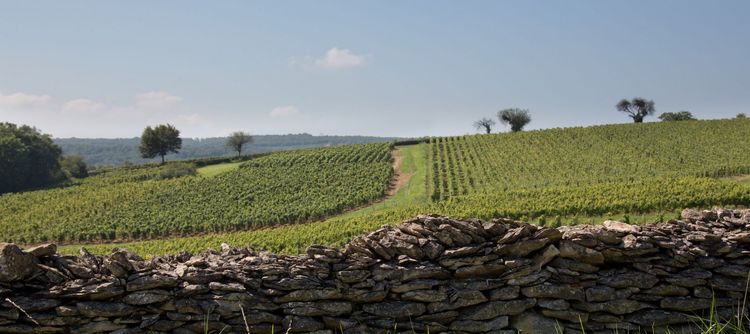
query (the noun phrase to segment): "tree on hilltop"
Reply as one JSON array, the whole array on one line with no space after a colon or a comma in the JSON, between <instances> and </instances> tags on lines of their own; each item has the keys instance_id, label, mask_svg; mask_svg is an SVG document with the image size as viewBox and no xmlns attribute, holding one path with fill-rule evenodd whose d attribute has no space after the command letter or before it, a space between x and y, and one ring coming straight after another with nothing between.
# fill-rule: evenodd
<instances>
[{"instance_id":1,"label":"tree on hilltop","mask_svg":"<svg viewBox=\"0 0 750 334\"><path fill-rule=\"evenodd\" d=\"M651 115L655 112L655 106L653 100L647 100L643 98L636 97L631 100L623 99L617 103L616 107L618 111L623 112L633 119L635 123L642 123L645 117Z\"/></svg>"},{"instance_id":2,"label":"tree on hilltop","mask_svg":"<svg viewBox=\"0 0 750 334\"><path fill-rule=\"evenodd\" d=\"M696 120L696 118L688 111L681 111L679 112L666 112L661 114L658 118L663 121L679 121Z\"/></svg>"},{"instance_id":3,"label":"tree on hilltop","mask_svg":"<svg viewBox=\"0 0 750 334\"><path fill-rule=\"evenodd\" d=\"M513 108L505 109L498 111L498 117L501 123L506 125L510 125L511 131L516 132L522 131L524 126L526 126L531 120L531 118L528 109Z\"/></svg>"},{"instance_id":4,"label":"tree on hilltop","mask_svg":"<svg viewBox=\"0 0 750 334\"><path fill-rule=\"evenodd\" d=\"M180 131L170 124L158 125L153 128L147 126L144 130L142 135L139 149L143 158L153 158L160 155L162 164L165 162L165 155L172 153L178 153L181 148L182 141L180 137Z\"/></svg>"},{"instance_id":5,"label":"tree on hilltop","mask_svg":"<svg viewBox=\"0 0 750 334\"><path fill-rule=\"evenodd\" d=\"M250 135L246 133L241 131L237 131L232 133L227 139L226 146L232 149L238 153L238 157L240 157L242 152L243 147L245 144L252 143L253 139Z\"/></svg>"},{"instance_id":6,"label":"tree on hilltop","mask_svg":"<svg viewBox=\"0 0 750 334\"><path fill-rule=\"evenodd\" d=\"M736 115L736 119L746 119L747 117L748 116L744 113L739 113Z\"/></svg>"},{"instance_id":7,"label":"tree on hilltop","mask_svg":"<svg viewBox=\"0 0 750 334\"><path fill-rule=\"evenodd\" d=\"M495 121L489 118L482 118L474 123L474 127L478 130L484 129L488 135L491 131L492 127L496 124Z\"/></svg>"}]
</instances>

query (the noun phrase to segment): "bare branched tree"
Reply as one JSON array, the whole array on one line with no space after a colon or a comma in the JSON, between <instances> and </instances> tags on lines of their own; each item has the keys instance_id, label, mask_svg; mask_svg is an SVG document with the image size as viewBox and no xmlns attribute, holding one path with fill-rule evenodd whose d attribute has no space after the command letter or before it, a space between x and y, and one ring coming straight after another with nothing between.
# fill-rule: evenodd
<instances>
[{"instance_id":1,"label":"bare branched tree","mask_svg":"<svg viewBox=\"0 0 750 334\"><path fill-rule=\"evenodd\" d=\"M474 123L474 127L478 130L484 129L488 135L491 131L492 127L496 124L495 121L489 118L482 118Z\"/></svg>"},{"instance_id":2,"label":"bare branched tree","mask_svg":"<svg viewBox=\"0 0 750 334\"><path fill-rule=\"evenodd\" d=\"M531 120L531 118L528 109L513 108L506 109L498 111L498 117L501 123L506 125L510 125L512 131L515 132L522 131L524 126L528 124Z\"/></svg>"},{"instance_id":3,"label":"bare branched tree","mask_svg":"<svg viewBox=\"0 0 750 334\"><path fill-rule=\"evenodd\" d=\"M617 103L616 107L618 111L626 113L633 119L635 123L642 123L645 117L651 115L655 112L654 102L651 100L646 100L646 99L637 97L629 101L627 99L623 99Z\"/></svg>"},{"instance_id":4,"label":"bare branched tree","mask_svg":"<svg viewBox=\"0 0 750 334\"><path fill-rule=\"evenodd\" d=\"M252 137L248 134L239 130L238 132L233 132L227 139L226 146L232 149L238 153L238 157L240 157L242 152L243 146L248 143L252 143Z\"/></svg>"}]
</instances>

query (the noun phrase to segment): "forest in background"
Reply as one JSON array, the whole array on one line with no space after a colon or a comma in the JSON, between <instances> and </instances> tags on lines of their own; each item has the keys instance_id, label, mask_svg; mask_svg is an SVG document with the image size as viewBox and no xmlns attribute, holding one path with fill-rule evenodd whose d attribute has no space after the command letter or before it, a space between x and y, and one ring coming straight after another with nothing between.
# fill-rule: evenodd
<instances>
[{"instance_id":1,"label":"forest in background","mask_svg":"<svg viewBox=\"0 0 750 334\"><path fill-rule=\"evenodd\" d=\"M61 147L64 155L81 155L90 167L117 166L128 163L135 164L140 164L157 161L158 159L143 159L138 149L140 141L140 137L111 139L99 138L53 138L54 143ZM403 138L362 136L330 136L326 135L318 136L304 133L302 134L270 135L252 135L253 142L247 145L243 154L253 154L276 151L305 148L350 144L360 144L403 140ZM208 157L230 156L236 154L232 149L226 146L227 137L214 137L212 138L182 138L182 148L178 154L170 154L169 160L183 160Z\"/></svg>"}]
</instances>

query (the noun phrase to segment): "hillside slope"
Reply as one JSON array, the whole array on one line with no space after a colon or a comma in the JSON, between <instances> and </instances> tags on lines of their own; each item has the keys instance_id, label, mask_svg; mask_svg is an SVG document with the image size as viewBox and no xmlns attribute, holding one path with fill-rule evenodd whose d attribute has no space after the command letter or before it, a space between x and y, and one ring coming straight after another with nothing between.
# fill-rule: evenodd
<instances>
[{"instance_id":1,"label":"hillside slope","mask_svg":"<svg viewBox=\"0 0 750 334\"><path fill-rule=\"evenodd\" d=\"M131 239L149 239L168 236L241 230L285 223L305 222L324 217L368 202L381 197L387 189L392 173L390 154L392 143L379 143L298 150L274 153L245 162L237 169L210 177L188 176L170 179L160 179L161 172L171 166L115 169L84 180L79 184L62 188L34 191L0 196L0 240L7 242L30 243L47 241L70 242L89 242Z\"/></svg>"},{"instance_id":2,"label":"hillside slope","mask_svg":"<svg viewBox=\"0 0 750 334\"><path fill-rule=\"evenodd\" d=\"M616 219L650 222L674 219L684 207L750 206L750 183L741 181L742 177L723 177L747 172L750 162L746 149L750 144L750 121L728 120L673 123L629 124L582 128L560 129L434 139L432 143L398 147L404 153L403 172L414 174L406 187L385 202L313 224L288 225L271 229L216 234L159 241L148 241L119 245L147 254L162 254L187 249L193 252L218 247L223 242L238 246L249 245L289 254L297 254L310 244L343 245L354 236L376 229L385 223L392 224L419 214L432 213L467 218L518 217L539 224L571 224ZM107 253L111 245L90 248L98 252ZM74 252L76 247L66 247L63 251ZM443 188L435 197L436 184Z\"/></svg>"}]
</instances>

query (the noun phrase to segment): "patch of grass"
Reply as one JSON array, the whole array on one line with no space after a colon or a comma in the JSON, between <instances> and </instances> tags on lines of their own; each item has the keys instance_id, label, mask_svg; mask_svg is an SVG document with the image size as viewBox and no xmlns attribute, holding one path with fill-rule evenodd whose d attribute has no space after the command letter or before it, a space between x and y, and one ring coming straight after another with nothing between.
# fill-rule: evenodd
<instances>
[{"instance_id":1,"label":"patch of grass","mask_svg":"<svg viewBox=\"0 0 750 334\"><path fill-rule=\"evenodd\" d=\"M228 163L223 163L205 166L198 169L197 170L198 175L205 177L212 177L222 173L234 170L238 168L244 162L232 162Z\"/></svg>"},{"instance_id":2,"label":"patch of grass","mask_svg":"<svg viewBox=\"0 0 750 334\"><path fill-rule=\"evenodd\" d=\"M744 184L750 183L750 174L745 174L743 175L739 175L733 176L726 178L737 183Z\"/></svg>"},{"instance_id":3,"label":"patch of grass","mask_svg":"<svg viewBox=\"0 0 750 334\"><path fill-rule=\"evenodd\" d=\"M420 144L397 147L397 154L401 154L403 158L399 172L403 174L412 174L407 184L400 189L391 197L381 202L334 217L336 219L343 219L366 216L396 208L401 208L410 206L426 204L430 201L427 195L426 184L427 144Z\"/></svg>"}]
</instances>

